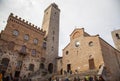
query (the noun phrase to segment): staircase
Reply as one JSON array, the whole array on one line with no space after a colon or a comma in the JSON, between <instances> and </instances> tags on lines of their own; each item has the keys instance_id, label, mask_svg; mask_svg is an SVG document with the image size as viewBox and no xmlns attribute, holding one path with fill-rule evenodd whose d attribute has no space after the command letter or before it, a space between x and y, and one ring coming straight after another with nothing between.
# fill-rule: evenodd
<instances>
[{"instance_id":1,"label":"staircase","mask_svg":"<svg viewBox=\"0 0 120 81\"><path fill-rule=\"evenodd\" d=\"M109 77L110 79L110 74L105 68L104 63L100 68L99 70L95 70L81 71L82 72L72 74L68 73L65 75L60 75L54 74L55 77L60 78L63 80L67 79L66 78L66 77L70 79L72 81L73 81L76 76L76 78L79 77L80 79L84 79L85 76L92 76L92 77L96 75L97 76L102 76L105 81L108 81ZM53 76L53 74L49 74L46 69L42 69L44 70L40 70L33 73L29 76L27 77L29 77L33 80L31 81L49 81L49 78Z\"/></svg>"},{"instance_id":2,"label":"staircase","mask_svg":"<svg viewBox=\"0 0 120 81\"><path fill-rule=\"evenodd\" d=\"M42 69L40 70L39 70L35 72L28 76L29 79L30 77L32 81L48 81L50 77L52 77L53 74L49 74L46 69Z\"/></svg>"},{"instance_id":3,"label":"staircase","mask_svg":"<svg viewBox=\"0 0 120 81\"><path fill-rule=\"evenodd\" d=\"M38 70L32 73L27 77L32 79L32 81L46 81L44 77L47 75L47 70L45 69L40 69L42 70Z\"/></svg>"},{"instance_id":4,"label":"staircase","mask_svg":"<svg viewBox=\"0 0 120 81\"><path fill-rule=\"evenodd\" d=\"M82 72L82 71L78 73L74 74L70 74L68 73L65 75L57 75L54 77L60 78L64 80L65 80L66 77L70 79L72 81L73 81L75 77L78 78L79 77L81 79L85 78L83 77L90 75L88 76L92 76L97 75L98 71L99 70L90 70L86 71Z\"/></svg>"}]
</instances>

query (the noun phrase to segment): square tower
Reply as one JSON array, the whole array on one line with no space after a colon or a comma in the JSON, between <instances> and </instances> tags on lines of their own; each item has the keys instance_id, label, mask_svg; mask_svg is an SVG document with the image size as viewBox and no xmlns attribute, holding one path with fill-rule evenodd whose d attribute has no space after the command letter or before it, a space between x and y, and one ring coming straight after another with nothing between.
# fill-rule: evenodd
<instances>
[{"instance_id":1,"label":"square tower","mask_svg":"<svg viewBox=\"0 0 120 81\"><path fill-rule=\"evenodd\" d=\"M59 20L60 10L56 4L54 3L52 3L49 7L45 9L44 14L43 22L42 27L43 30L46 31L45 39L47 40L45 40L46 44L46 66L48 69L49 73L52 73L56 72L56 66L57 68L56 64L57 66L56 61L56 59L58 56L59 40Z\"/></svg>"}]
</instances>

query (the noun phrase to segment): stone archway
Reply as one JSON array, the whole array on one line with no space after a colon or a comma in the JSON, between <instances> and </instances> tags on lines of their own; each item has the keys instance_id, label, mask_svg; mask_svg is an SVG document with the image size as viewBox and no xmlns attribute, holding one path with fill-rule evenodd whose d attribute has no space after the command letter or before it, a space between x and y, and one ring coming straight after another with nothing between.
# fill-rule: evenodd
<instances>
[{"instance_id":1,"label":"stone archway","mask_svg":"<svg viewBox=\"0 0 120 81\"><path fill-rule=\"evenodd\" d=\"M1 64L3 65L3 69L7 69L8 65L10 60L7 58L2 58Z\"/></svg>"},{"instance_id":2,"label":"stone archway","mask_svg":"<svg viewBox=\"0 0 120 81\"><path fill-rule=\"evenodd\" d=\"M44 69L45 67L43 63L40 64L40 69Z\"/></svg>"},{"instance_id":3,"label":"stone archway","mask_svg":"<svg viewBox=\"0 0 120 81\"><path fill-rule=\"evenodd\" d=\"M49 63L48 67L48 71L50 74L53 73L53 64L51 63Z\"/></svg>"},{"instance_id":4,"label":"stone archway","mask_svg":"<svg viewBox=\"0 0 120 81\"><path fill-rule=\"evenodd\" d=\"M61 69L60 72L61 76L63 73L63 69Z\"/></svg>"},{"instance_id":5,"label":"stone archway","mask_svg":"<svg viewBox=\"0 0 120 81\"><path fill-rule=\"evenodd\" d=\"M8 67L9 63L10 60L7 58L2 58L1 65L2 63L2 67L0 67L1 70L3 75L4 75Z\"/></svg>"}]
</instances>

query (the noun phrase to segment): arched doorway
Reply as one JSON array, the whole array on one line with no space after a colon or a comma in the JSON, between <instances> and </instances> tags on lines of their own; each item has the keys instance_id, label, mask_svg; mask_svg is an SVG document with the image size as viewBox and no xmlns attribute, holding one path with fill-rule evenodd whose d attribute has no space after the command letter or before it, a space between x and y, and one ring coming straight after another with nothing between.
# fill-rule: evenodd
<instances>
[{"instance_id":1,"label":"arched doorway","mask_svg":"<svg viewBox=\"0 0 120 81\"><path fill-rule=\"evenodd\" d=\"M6 71L10 60L7 58L3 58L1 62L2 66L0 69L1 69L3 75L4 77L4 74Z\"/></svg>"},{"instance_id":2,"label":"arched doorway","mask_svg":"<svg viewBox=\"0 0 120 81\"><path fill-rule=\"evenodd\" d=\"M40 65L40 69L44 69L44 64L42 62Z\"/></svg>"},{"instance_id":3,"label":"arched doorway","mask_svg":"<svg viewBox=\"0 0 120 81\"><path fill-rule=\"evenodd\" d=\"M63 73L63 69L61 69L60 72L61 76Z\"/></svg>"},{"instance_id":4,"label":"arched doorway","mask_svg":"<svg viewBox=\"0 0 120 81\"><path fill-rule=\"evenodd\" d=\"M90 69L95 69L94 58L90 58L89 61L89 69L92 70Z\"/></svg>"},{"instance_id":5,"label":"arched doorway","mask_svg":"<svg viewBox=\"0 0 120 81\"><path fill-rule=\"evenodd\" d=\"M48 70L50 74L53 73L53 64L51 62L48 66Z\"/></svg>"},{"instance_id":6,"label":"arched doorway","mask_svg":"<svg viewBox=\"0 0 120 81\"><path fill-rule=\"evenodd\" d=\"M71 70L71 64L67 64L67 72L69 73Z\"/></svg>"},{"instance_id":7,"label":"arched doorway","mask_svg":"<svg viewBox=\"0 0 120 81\"><path fill-rule=\"evenodd\" d=\"M2 69L6 70L8 66L10 60L7 58L3 58L1 62L1 63L3 67Z\"/></svg>"}]
</instances>

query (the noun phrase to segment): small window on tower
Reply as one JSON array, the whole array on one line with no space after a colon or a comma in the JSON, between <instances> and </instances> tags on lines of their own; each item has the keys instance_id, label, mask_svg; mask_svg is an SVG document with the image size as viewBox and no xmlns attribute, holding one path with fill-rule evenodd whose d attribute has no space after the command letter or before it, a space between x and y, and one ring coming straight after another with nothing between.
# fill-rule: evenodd
<instances>
[{"instance_id":1,"label":"small window on tower","mask_svg":"<svg viewBox=\"0 0 120 81\"><path fill-rule=\"evenodd\" d=\"M54 42L54 37L52 38L53 40Z\"/></svg>"},{"instance_id":2,"label":"small window on tower","mask_svg":"<svg viewBox=\"0 0 120 81\"><path fill-rule=\"evenodd\" d=\"M43 42L42 48L43 47L45 50L46 48L46 42Z\"/></svg>"},{"instance_id":3,"label":"small window on tower","mask_svg":"<svg viewBox=\"0 0 120 81\"><path fill-rule=\"evenodd\" d=\"M117 40L118 39L120 39L120 34L116 33Z\"/></svg>"},{"instance_id":4,"label":"small window on tower","mask_svg":"<svg viewBox=\"0 0 120 81\"><path fill-rule=\"evenodd\" d=\"M53 36L55 33L55 31L53 31Z\"/></svg>"},{"instance_id":5,"label":"small window on tower","mask_svg":"<svg viewBox=\"0 0 120 81\"><path fill-rule=\"evenodd\" d=\"M52 50L53 52L54 48L53 46L51 50Z\"/></svg>"}]
</instances>

